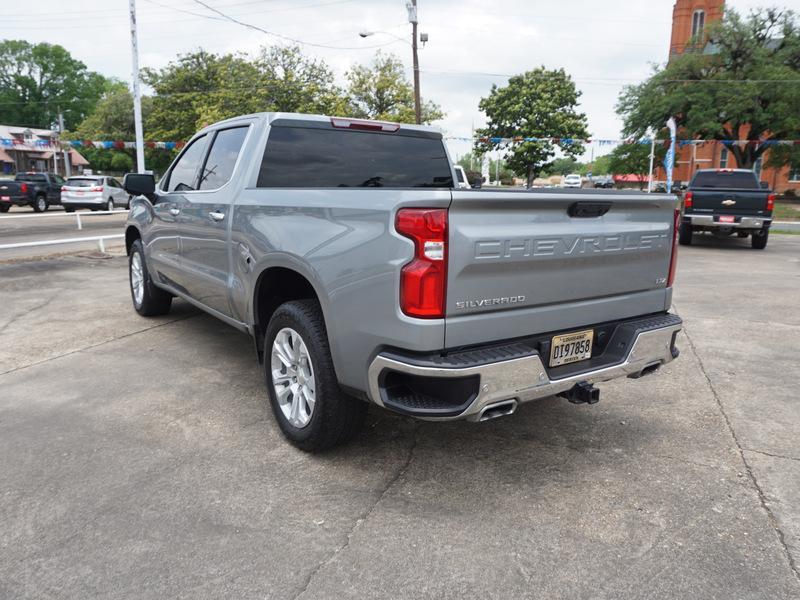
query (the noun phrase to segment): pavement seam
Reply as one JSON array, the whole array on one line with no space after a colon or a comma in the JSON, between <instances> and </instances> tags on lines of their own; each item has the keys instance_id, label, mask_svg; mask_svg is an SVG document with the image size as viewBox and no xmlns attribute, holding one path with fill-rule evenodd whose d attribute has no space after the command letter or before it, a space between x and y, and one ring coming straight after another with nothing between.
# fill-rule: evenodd
<instances>
[{"instance_id":1,"label":"pavement seam","mask_svg":"<svg viewBox=\"0 0 800 600\"><path fill-rule=\"evenodd\" d=\"M339 546L310 573L305 583L298 593L293 596L291 600L297 600L307 592L319 572L333 561L338 554L349 547L353 537L362 524L366 522L394 485L407 471L413 459L418 442L417 434L419 427L418 423L414 422L411 437L411 442L406 459L399 469L387 482L374 502L358 517L353 525L347 533L344 543Z\"/></svg>"},{"instance_id":2,"label":"pavement seam","mask_svg":"<svg viewBox=\"0 0 800 600\"><path fill-rule=\"evenodd\" d=\"M701 371L708 384L710 390L736 446L749 478L756 491L762 508L766 513L771 525L774 530L790 568L796 580L800 583L800 571L790 551L783 532L780 527L775 515L769 506L765 493L759 483L751 466L747 460L745 453L719 395L692 340L684 322L684 333L693 354L698 362Z\"/></svg>"},{"instance_id":3,"label":"pavement seam","mask_svg":"<svg viewBox=\"0 0 800 600\"><path fill-rule=\"evenodd\" d=\"M0 376L9 374L32 367L47 363L61 358L96 348L112 342L136 335L155 329L198 316L195 314L191 314L139 330L127 333L120 336L108 339L44 359L23 365L6 371L0 372Z\"/></svg>"},{"instance_id":4,"label":"pavement seam","mask_svg":"<svg viewBox=\"0 0 800 600\"><path fill-rule=\"evenodd\" d=\"M800 461L800 457L786 456L787 455L776 454L764 451L754 449L750 448L743 448L744 451L749 452L755 453L775 458L788 460L793 461Z\"/></svg>"}]
</instances>

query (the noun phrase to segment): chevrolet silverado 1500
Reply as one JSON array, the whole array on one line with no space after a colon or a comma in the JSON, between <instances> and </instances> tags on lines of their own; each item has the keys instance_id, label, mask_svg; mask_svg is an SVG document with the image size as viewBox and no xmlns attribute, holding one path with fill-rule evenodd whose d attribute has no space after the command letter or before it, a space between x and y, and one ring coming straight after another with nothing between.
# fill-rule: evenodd
<instances>
[{"instance_id":1,"label":"chevrolet silverado 1500","mask_svg":"<svg viewBox=\"0 0 800 600\"><path fill-rule=\"evenodd\" d=\"M751 244L754 249L764 249L767 244L769 231L772 221L772 214L776 197L772 191L763 187L754 171L742 169L703 169L696 173L684 195L684 209L679 231L679 244L690 246L694 233L710 232L717 236L729 236L735 233L740 237L751 236Z\"/></svg>"},{"instance_id":2,"label":"chevrolet silverado 1500","mask_svg":"<svg viewBox=\"0 0 800 600\"><path fill-rule=\"evenodd\" d=\"M129 174L124 188L133 196L126 231L131 294L135 310L144 316L164 314L176 295L253 336L274 415L286 437L301 449L318 450L346 441L359 430L369 402L418 419L482 421L513 413L520 403L557 394L577 403L598 401L597 382L649 373L677 356L675 339L682 326L680 318L669 312L676 257L676 198L627 192L578 190L492 191L460 190L441 133L427 127L307 115L267 113L240 117L198 131L157 185L151 175Z\"/></svg>"}]
</instances>

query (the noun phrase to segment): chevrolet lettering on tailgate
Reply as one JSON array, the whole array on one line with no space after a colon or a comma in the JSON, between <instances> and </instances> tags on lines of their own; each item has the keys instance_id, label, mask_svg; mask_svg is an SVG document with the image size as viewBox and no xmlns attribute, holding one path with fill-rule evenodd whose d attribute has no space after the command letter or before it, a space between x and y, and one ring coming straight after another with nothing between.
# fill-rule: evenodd
<instances>
[{"instance_id":1,"label":"chevrolet lettering on tailgate","mask_svg":"<svg viewBox=\"0 0 800 600\"><path fill-rule=\"evenodd\" d=\"M631 252L646 250L659 250L669 245L672 237L666 233L632 233L616 235L547 237L494 240L482 240L475 243L475 259L485 259L520 258L542 256L570 256L600 253Z\"/></svg>"}]
</instances>

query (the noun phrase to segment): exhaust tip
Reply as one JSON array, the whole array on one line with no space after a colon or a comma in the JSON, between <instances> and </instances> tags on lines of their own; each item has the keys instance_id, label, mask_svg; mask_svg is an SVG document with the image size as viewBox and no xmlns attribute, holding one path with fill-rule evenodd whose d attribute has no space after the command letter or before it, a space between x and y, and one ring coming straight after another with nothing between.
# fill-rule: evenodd
<instances>
[{"instance_id":1,"label":"exhaust tip","mask_svg":"<svg viewBox=\"0 0 800 600\"><path fill-rule=\"evenodd\" d=\"M481 411L478 421L481 422L490 420L504 416L510 415L514 413L517 407L517 403L516 399L502 401L488 405Z\"/></svg>"}]
</instances>

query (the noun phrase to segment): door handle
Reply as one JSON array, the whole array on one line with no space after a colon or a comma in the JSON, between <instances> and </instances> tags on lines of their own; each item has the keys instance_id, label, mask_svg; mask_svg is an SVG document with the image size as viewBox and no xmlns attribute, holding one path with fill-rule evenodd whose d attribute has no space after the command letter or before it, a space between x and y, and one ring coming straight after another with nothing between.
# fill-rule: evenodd
<instances>
[{"instance_id":1,"label":"door handle","mask_svg":"<svg viewBox=\"0 0 800 600\"><path fill-rule=\"evenodd\" d=\"M177 216L181 213L180 209L176 208L171 208L170 207L169 212L172 216Z\"/></svg>"},{"instance_id":2,"label":"door handle","mask_svg":"<svg viewBox=\"0 0 800 600\"><path fill-rule=\"evenodd\" d=\"M218 222L223 220L225 216L225 213L217 211L213 211L208 213L210 219L214 221Z\"/></svg>"}]
</instances>

